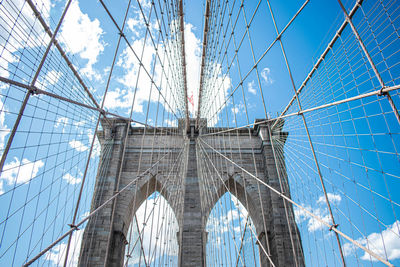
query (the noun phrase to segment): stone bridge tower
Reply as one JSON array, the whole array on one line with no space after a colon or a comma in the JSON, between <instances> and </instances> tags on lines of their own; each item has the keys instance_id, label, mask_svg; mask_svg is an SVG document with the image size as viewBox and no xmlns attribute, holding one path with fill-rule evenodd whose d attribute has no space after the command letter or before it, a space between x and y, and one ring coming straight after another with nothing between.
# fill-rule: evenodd
<instances>
[{"instance_id":1,"label":"stone bridge tower","mask_svg":"<svg viewBox=\"0 0 400 267\"><path fill-rule=\"evenodd\" d=\"M199 134L196 130L194 120L190 121L189 131L185 133L184 120L180 121L177 130L182 131L182 135L171 135L167 133L172 128L147 128L131 127L125 121L114 119L112 125L103 123L103 131L98 133L102 149L100 162L92 205L92 210L108 199L117 191L116 184L117 177L121 174L120 189L124 187L141 173L150 168L149 172L142 176L126 191L118 197L112 226L111 245L107 246L110 229L112 205L108 205L89 221L84 233L78 266L104 266L105 254L109 254L106 266L123 266L126 241L129 227L134 214L141 204L155 191L159 191L169 203L175 214L179 225L177 236L179 247L179 266L191 266L195 267L206 266L206 253L207 234L205 230L208 216L214 205L228 189L244 204L246 194L249 214L253 221L258 237L264 248L268 248L270 257L276 266L305 266L299 233L294 218L292 207L287 203L294 247L291 240L283 200L264 186L257 186L257 182L238 168L231 165L220 171L223 175L222 180L218 177L207 177L213 185L221 189L216 192L215 188L208 190L207 185L200 186L200 182L196 157L199 147ZM244 129L235 130L235 139L228 139L226 135L218 134L201 137L205 142L217 144L213 147L223 154L225 145L229 142L230 156L233 161L242 163L241 166L252 173L256 173L254 169L254 157L256 161L258 177L280 191L280 186L267 124L256 125L252 130ZM157 157L155 151L171 152L172 157L178 157L181 145L184 145L185 160L188 160L187 168L173 169L173 177L183 177L183 190L172 181L166 178L168 163ZM128 132L127 145L122 169L119 168L122 158L122 150L126 132ZM260 249L261 266L271 266L264 252ZM286 175L282 173L284 182L285 194L290 195ZM205 204L200 195L208 195L212 204ZM215 128L202 128L203 132L217 132ZM152 164L159 161L157 168L151 169ZM166 149L164 143L169 144ZM279 132L275 134L285 135Z\"/></svg>"}]
</instances>

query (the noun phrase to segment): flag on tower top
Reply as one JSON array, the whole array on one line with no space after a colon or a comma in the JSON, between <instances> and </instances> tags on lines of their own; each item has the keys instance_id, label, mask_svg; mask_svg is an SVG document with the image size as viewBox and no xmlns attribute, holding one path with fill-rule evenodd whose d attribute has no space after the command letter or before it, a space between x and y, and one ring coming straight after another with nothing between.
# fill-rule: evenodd
<instances>
[{"instance_id":1,"label":"flag on tower top","mask_svg":"<svg viewBox=\"0 0 400 267\"><path fill-rule=\"evenodd\" d=\"M194 103L193 96L193 92L190 98L188 97L189 102L192 106L193 109L194 107Z\"/></svg>"}]
</instances>

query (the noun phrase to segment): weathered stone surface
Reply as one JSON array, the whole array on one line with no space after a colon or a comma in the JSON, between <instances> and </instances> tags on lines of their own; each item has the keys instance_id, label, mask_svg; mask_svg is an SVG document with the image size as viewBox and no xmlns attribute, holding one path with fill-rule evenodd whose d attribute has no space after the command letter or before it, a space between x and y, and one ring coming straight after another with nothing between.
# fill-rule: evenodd
<instances>
[{"instance_id":1,"label":"weathered stone surface","mask_svg":"<svg viewBox=\"0 0 400 267\"><path fill-rule=\"evenodd\" d=\"M179 266L206 266L205 251L207 240L205 228L210 211L223 194L229 191L245 205L254 223L258 237L262 246L259 250L262 266L270 266L269 261L262 249L265 249L276 266L304 266L304 262L300 238L291 205L286 204L287 216L283 200L233 164L217 162L218 173L209 177L207 183L202 183L199 176L196 155L199 149L198 133L191 127L188 134L184 133L182 120L176 128L153 129L131 128L127 131L127 123L116 119L111 126L103 123L103 131L97 133L103 149L92 204L92 211L119 190L134 180L136 181L131 187L117 198L114 221L110 227L112 204L108 205L89 221L84 233L79 264L81 266L104 266L105 256L108 249L109 257L108 266L123 266L123 261L128 229L134 214L141 204L155 191L160 192L169 203L175 214L180 230L177 234L178 243L180 247L179 258ZM231 134L223 133L201 137L204 141L265 182L280 191L284 191L286 195L290 195L285 172L278 175L270 138L268 126L264 124L251 129L236 130ZM183 166L170 169L172 165L180 155L188 162L186 170ZM128 132L127 144L122 169L120 169L126 132ZM225 129L203 128L203 133L217 132ZM107 241L111 228L112 234L111 244L107 248ZM121 176L119 189L116 188L117 180ZM149 172L142 176L138 175L150 168ZM168 157L162 158L166 153L170 153ZM207 202L201 196L208 196ZM160 161L155 167L151 168L157 161ZM210 148L204 147L205 150L211 152ZM277 133L284 137L286 133ZM292 237L289 230L288 221L291 229ZM284 170L284 166L277 166ZM194 126L194 120L190 123Z\"/></svg>"}]
</instances>

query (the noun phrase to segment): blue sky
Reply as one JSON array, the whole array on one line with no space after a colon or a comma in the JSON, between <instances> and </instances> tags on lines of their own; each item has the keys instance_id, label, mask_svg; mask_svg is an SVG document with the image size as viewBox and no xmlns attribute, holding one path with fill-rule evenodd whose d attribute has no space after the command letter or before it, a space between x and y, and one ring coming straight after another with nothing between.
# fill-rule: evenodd
<instances>
[{"instance_id":1,"label":"blue sky","mask_svg":"<svg viewBox=\"0 0 400 267\"><path fill-rule=\"evenodd\" d=\"M8 157L0 181L1 221L1 240L0 263L19 263L30 257L67 229L65 224L70 223L73 208L83 176L83 170L93 136L97 116L95 112L43 96L31 97ZM312 112L305 115L320 166L340 229L363 245L379 253L394 264L400 264L398 215L400 199L398 195L400 174L399 153L399 127L386 97L374 96ZM154 76L162 97L143 70L138 77L139 65L126 43L122 42L105 104L107 110L128 117L137 88L132 118L142 123L160 126L177 126L177 117L183 117L183 101L176 98L181 91L173 78L170 85L165 78L173 76L176 66L162 69L154 47L148 36L145 43L146 28L136 1L128 16L125 33L133 49L140 54L144 45L143 64L151 74L155 61ZM74 0L60 30L60 42L98 102L102 100L111 63L119 34L99 2ZM232 41L224 61L209 61L210 66L220 70L207 93L211 100L204 102L203 113L209 118L209 126L224 127L245 125L265 116L256 72L252 71L240 87L239 66L243 77L254 65L247 34L236 58ZM380 85L348 25L299 96L304 109L309 108L380 89ZM344 20L342 12L336 1L310 1L282 37L295 85L298 89ZM22 1L3 1L0 6L2 16L0 73L2 77L28 83L40 61L40 56L49 40L26 4ZM395 0L381 3L366 0L353 19L386 85L391 86L399 84L400 73L398 4ZM279 154L285 161L293 199L325 220L329 219L304 126L299 115L285 118L283 130L290 133L285 145L278 145ZM279 44L275 44L257 66L268 116L275 117L284 109L294 94ZM195 116L197 108L205 2L189 0L185 2L185 38L189 97L194 95L194 106L189 105L191 116ZM295 210L302 237L307 263L311 266L326 264L339 265L337 245L332 234L299 210ZM54 47L39 76L36 86L41 89L91 104L81 87ZM1 94L0 133L0 148L4 147L25 94L24 89L0 83ZM276 36L266 0L261 2L250 29L255 59L259 58ZM270 0L279 31L283 29L304 2L295 0L286 1ZM65 1L42 0L36 5L53 30L65 5ZM380 265L342 239L342 245L349 265ZM104 1L121 26L127 1ZM84 203L79 212L81 218L89 209L94 178L85 185ZM88 176L95 177L100 145L96 142ZM237 43L245 32L244 16L240 13L234 37ZM259 1L246 1L244 7L248 21ZM15 234L32 237L33 243L15 242ZM158 26L152 12L150 30L156 39ZM146 15L151 10L150 1L140 1ZM222 107L221 102L234 88L239 88ZM398 92L393 90L392 95L395 105L400 106ZM347 11L354 5L354 1L343 1ZM289 109L287 113L299 112L296 102ZM166 39L160 47L171 47L174 43ZM12 5L15 10L9 19L5 15ZM232 15L237 15L238 6L237 2ZM168 104L159 101L166 96ZM229 73L226 66L233 61ZM17 19L19 9L23 18ZM12 27L16 20L19 27ZM34 236L41 231L46 234Z\"/></svg>"}]
</instances>

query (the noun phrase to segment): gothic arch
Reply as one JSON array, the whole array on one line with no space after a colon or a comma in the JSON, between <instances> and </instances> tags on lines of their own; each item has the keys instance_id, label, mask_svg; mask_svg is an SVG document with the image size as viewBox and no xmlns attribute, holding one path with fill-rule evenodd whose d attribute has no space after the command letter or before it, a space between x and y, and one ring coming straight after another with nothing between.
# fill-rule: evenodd
<instances>
[{"instance_id":1,"label":"gothic arch","mask_svg":"<svg viewBox=\"0 0 400 267\"><path fill-rule=\"evenodd\" d=\"M205 214L204 227L206 226L209 217L212 210L224 194L228 192L230 193L239 200L249 213L249 214L252 219L255 226L257 235L264 231L263 221L261 208L259 204L259 200L254 198L248 191L246 200L246 191L242 176L237 174L231 176L227 175L224 183L220 182L219 188L216 192L211 198L210 206L205 207ZM247 183L246 187L253 185L253 183Z\"/></svg>"},{"instance_id":2,"label":"gothic arch","mask_svg":"<svg viewBox=\"0 0 400 267\"><path fill-rule=\"evenodd\" d=\"M153 190L153 193L148 193L148 196L142 201L137 203L136 208L132 213L137 215L136 220L132 217L127 235L127 241L134 246L124 248L125 253L124 262L124 266L138 263L139 255L146 254L139 261L145 265L147 257L147 266L161 266L164 261L165 255L172 255L176 256L174 264L177 260L178 253L177 246L179 242L177 234L179 231L179 224L175 212L165 196L165 194L161 194L160 190ZM157 186L153 181L149 180L147 183ZM152 204L157 198L157 205ZM167 239L169 243L166 246ZM161 253L153 253L156 251Z\"/></svg>"},{"instance_id":3,"label":"gothic arch","mask_svg":"<svg viewBox=\"0 0 400 267\"><path fill-rule=\"evenodd\" d=\"M126 227L123 227L125 236L129 228L130 223L132 223L132 218L139 208L153 193L158 192L167 202L172 209L175 217L179 224L178 215L180 214L177 208L174 204L175 199L176 195L172 194L168 191L168 187L166 183L167 182L163 182L159 175L151 175L138 182L138 188L134 187L129 191L127 193L127 198L123 200L126 204L122 203L122 204L127 205L127 211L123 220L126 222Z\"/></svg>"}]
</instances>

